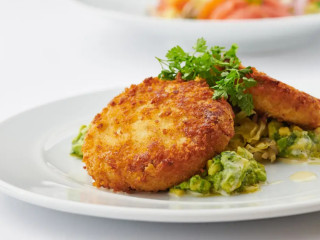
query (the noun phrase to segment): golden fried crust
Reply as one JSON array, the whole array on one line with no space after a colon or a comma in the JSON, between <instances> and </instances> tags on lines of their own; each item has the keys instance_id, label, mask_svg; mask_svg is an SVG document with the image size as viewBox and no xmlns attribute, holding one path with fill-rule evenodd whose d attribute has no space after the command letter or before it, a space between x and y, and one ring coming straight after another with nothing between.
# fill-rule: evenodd
<instances>
[{"instance_id":1,"label":"golden fried crust","mask_svg":"<svg viewBox=\"0 0 320 240\"><path fill-rule=\"evenodd\" d=\"M233 112L230 105L224 100L217 101L212 99L212 92L205 82L190 81L186 82L178 80L172 81L162 81L156 78L148 78L138 85L133 85L122 93L113 99L103 111L95 117L87 134L82 150L84 154L83 160L87 167L88 172L93 178L97 187L101 186L119 191L128 191L132 190L145 191L154 191L165 190L189 178L201 170L209 159L224 149L234 134L233 121Z\"/></svg>"},{"instance_id":2,"label":"golden fried crust","mask_svg":"<svg viewBox=\"0 0 320 240\"><path fill-rule=\"evenodd\" d=\"M280 120L289 122L311 129L313 129L320 126L320 100L294 88L286 84L276 80L266 75L265 73L259 72L254 68L252 68L253 72L250 76L256 80L258 84L254 87L251 87L248 91L252 94L253 98L254 108L259 112L267 113L268 116L271 116Z\"/></svg>"}]
</instances>

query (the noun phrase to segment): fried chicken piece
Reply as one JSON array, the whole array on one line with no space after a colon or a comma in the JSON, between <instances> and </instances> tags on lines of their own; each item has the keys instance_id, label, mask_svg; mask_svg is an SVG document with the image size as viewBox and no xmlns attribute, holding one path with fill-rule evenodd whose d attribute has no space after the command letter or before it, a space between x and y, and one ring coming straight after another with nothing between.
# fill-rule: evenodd
<instances>
[{"instance_id":1,"label":"fried chicken piece","mask_svg":"<svg viewBox=\"0 0 320 240\"><path fill-rule=\"evenodd\" d=\"M133 190L154 192L167 189L189 178L200 171L205 165L207 160L224 150L234 133L234 116L231 106L224 100L212 100L212 92L205 81L163 81L156 78L148 78L138 85L133 85L122 93L114 98L102 112L96 115L86 136L82 148L84 161L89 174L95 181L94 185L98 187L102 186L117 191L129 192Z\"/></svg>"},{"instance_id":2,"label":"fried chicken piece","mask_svg":"<svg viewBox=\"0 0 320 240\"><path fill-rule=\"evenodd\" d=\"M253 72L248 76L253 78L257 81L257 85L248 89L248 92L252 94L253 98L254 107L256 111L264 113L281 121L290 122L309 129L313 129L320 126L320 100L308 94L298 90L286 84L276 80L263 73L258 71L254 68L252 68Z\"/></svg>"}]
</instances>

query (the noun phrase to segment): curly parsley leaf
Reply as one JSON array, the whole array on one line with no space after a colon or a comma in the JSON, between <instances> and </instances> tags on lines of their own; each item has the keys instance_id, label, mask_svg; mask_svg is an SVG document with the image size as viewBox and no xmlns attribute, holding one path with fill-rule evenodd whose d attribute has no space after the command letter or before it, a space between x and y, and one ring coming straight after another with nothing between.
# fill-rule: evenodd
<instances>
[{"instance_id":1,"label":"curly parsley leaf","mask_svg":"<svg viewBox=\"0 0 320 240\"><path fill-rule=\"evenodd\" d=\"M189 81L198 78L205 79L210 87L214 89L213 99L219 99L221 98L228 99L231 104L239 107L249 115L253 112L253 104L252 95L245 93L247 89L253 86L255 86L256 82L253 78L247 78L246 75L252 72L251 67L240 69L241 62L236 54L238 48L236 44L232 45L230 49L226 51L223 47L216 46L209 48L203 38L199 38L193 48L194 52L192 53L185 52L179 45L169 50L166 55L166 60L158 58L157 59L161 65L162 70L158 77L163 80L174 80L180 72L182 80Z\"/></svg>"}]
</instances>

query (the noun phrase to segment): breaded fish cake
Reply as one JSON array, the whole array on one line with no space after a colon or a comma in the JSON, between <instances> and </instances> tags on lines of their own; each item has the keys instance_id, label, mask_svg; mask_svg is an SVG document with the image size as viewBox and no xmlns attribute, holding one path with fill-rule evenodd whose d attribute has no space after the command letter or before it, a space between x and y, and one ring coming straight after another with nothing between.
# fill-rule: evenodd
<instances>
[{"instance_id":1,"label":"breaded fish cake","mask_svg":"<svg viewBox=\"0 0 320 240\"><path fill-rule=\"evenodd\" d=\"M163 81L156 78L148 78L138 85L133 85L115 98L95 117L87 134L82 148L84 161L88 172L95 181L94 185L98 187L102 186L117 191L128 191L132 190L145 191L154 191L165 190L189 178L200 171L205 165L207 160L224 150L234 133L233 120L234 115L231 106L224 100L217 101L212 99L212 93L205 81Z\"/></svg>"},{"instance_id":2,"label":"breaded fish cake","mask_svg":"<svg viewBox=\"0 0 320 240\"><path fill-rule=\"evenodd\" d=\"M267 115L278 119L281 121L286 121L292 123L311 129L313 129L320 126L320 100L279 81L275 80L264 73L258 71L252 67L253 73L249 75L257 81L257 85L247 90L252 94L253 98L254 108L259 112L267 113Z\"/></svg>"}]
</instances>

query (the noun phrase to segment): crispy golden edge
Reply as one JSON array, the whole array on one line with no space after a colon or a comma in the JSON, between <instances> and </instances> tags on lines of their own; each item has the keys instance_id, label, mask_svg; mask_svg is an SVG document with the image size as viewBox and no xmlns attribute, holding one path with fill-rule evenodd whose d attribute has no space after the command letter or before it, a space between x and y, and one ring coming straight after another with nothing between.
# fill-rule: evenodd
<instances>
[{"instance_id":1,"label":"crispy golden edge","mask_svg":"<svg viewBox=\"0 0 320 240\"><path fill-rule=\"evenodd\" d=\"M212 100L212 93L205 81L162 81L156 78L148 78L138 85L133 85L122 93L113 99L103 111L95 117L87 135L82 150L84 154L84 159L88 172L93 178L97 187L101 186L119 191L127 191L133 190L144 191L155 191L165 190L189 178L200 171L205 165L207 160L224 150L234 133L233 122L233 112L231 106L224 100ZM155 133L144 145L137 145L131 127L138 117L142 117L142 119L155 121L150 126ZM112 145L110 141L104 141L102 137L106 130L121 125L122 134L129 134L128 138L120 144ZM159 129L158 125L167 121L173 121L174 127L166 129ZM177 143L167 146L163 139L171 139ZM135 112L147 104L152 105L141 113ZM185 142L178 144L185 137ZM168 86L172 91L168 92Z\"/></svg>"},{"instance_id":2,"label":"crispy golden edge","mask_svg":"<svg viewBox=\"0 0 320 240\"><path fill-rule=\"evenodd\" d=\"M253 98L254 107L256 111L264 113L281 121L290 122L309 129L313 129L320 126L320 100L304 92L298 90L288 85L270 77L264 73L258 71L254 68L252 68L253 72L248 76L253 78L257 81L257 85L248 89L248 92L252 94Z\"/></svg>"}]
</instances>

